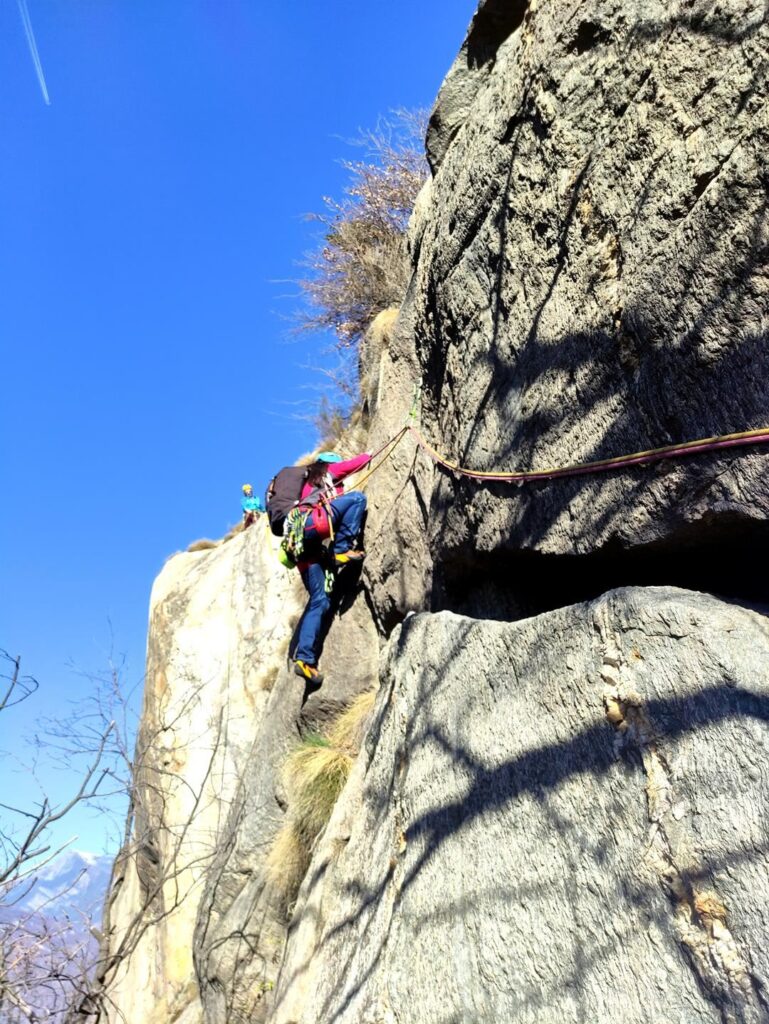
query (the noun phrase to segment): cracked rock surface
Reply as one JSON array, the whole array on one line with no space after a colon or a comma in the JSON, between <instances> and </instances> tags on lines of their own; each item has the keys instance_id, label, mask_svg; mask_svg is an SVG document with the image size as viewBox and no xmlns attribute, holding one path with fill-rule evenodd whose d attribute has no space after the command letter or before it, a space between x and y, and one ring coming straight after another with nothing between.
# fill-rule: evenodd
<instances>
[{"instance_id":1,"label":"cracked rock surface","mask_svg":"<svg viewBox=\"0 0 769 1024\"><path fill-rule=\"evenodd\" d=\"M263 996L277 970L285 936L285 918L259 875L263 860L286 810L278 776L280 764L304 731L316 731L357 693L373 684L377 673L378 641L364 602L357 602L331 624L326 685L302 706L303 688L287 659L289 643L305 600L298 574L287 573L277 561L272 539L260 525L211 550L179 554L168 561L153 587L145 690L136 759L137 775L131 843L117 860L105 918L108 954L116 958L106 982L108 1019L136 1024L166 1024L183 1016L183 1024L199 1024L204 1019L233 1022L259 1019Z\"/></svg>"},{"instance_id":2,"label":"cracked rock surface","mask_svg":"<svg viewBox=\"0 0 769 1024\"><path fill-rule=\"evenodd\" d=\"M427 140L435 175L414 233L416 273L408 303L424 380L424 431L447 457L480 470L544 469L764 426L769 406L767 169L769 33L763 1L649 0L485 0L437 99ZM431 494L431 547L436 562L527 550L581 555L612 542L625 547L751 525L764 531L769 507L769 453L754 449L527 487L483 487L445 475Z\"/></svg>"},{"instance_id":3,"label":"cracked rock surface","mask_svg":"<svg viewBox=\"0 0 769 1024\"><path fill-rule=\"evenodd\" d=\"M765 616L706 596L670 588L627 588L586 603L515 623L480 622L448 613L409 617L391 643L367 747L323 837L300 896L270 1020L277 1024L502 1022L757 1022L769 1020L769 951L767 940L769 893L769 628Z\"/></svg>"}]
</instances>

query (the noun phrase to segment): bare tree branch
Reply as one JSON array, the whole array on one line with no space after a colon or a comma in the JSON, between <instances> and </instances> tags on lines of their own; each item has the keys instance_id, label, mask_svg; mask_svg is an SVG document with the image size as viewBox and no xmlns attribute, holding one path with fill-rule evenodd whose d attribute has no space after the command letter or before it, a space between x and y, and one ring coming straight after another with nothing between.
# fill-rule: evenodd
<instances>
[{"instance_id":1,"label":"bare tree branch","mask_svg":"<svg viewBox=\"0 0 769 1024\"><path fill-rule=\"evenodd\" d=\"M0 647L0 658L9 663L11 667L10 675L0 671L0 680L5 680L8 684L4 691L0 691L0 711L13 706L25 700L38 689L39 684L33 677L20 675L20 657L13 657Z\"/></svg>"},{"instance_id":2,"label":"bare tree branch","mask_svg":"<svg viewBox=\"0 0 769 1024\"><path fill-rule=\"evenodd\" d=\"M0 912L0 985L0 1020L5 1024L73 1024L86 1019L93 1022L124 1018L110 991L119 970L129 962L149 930L174 914L202 885L206 866L216 854L216 828L201 829L201 820L212 807L222 808L220 766L226 734L225 709L218 709L198 737L186 735L186 741L199 751L207 747L207 762L193 784L168 761L174 735L203 701L204 683L191 688L163 714L144 719L142 733L132 753L126 701L122 694L118 670L111 666L109 674L94 681L94 691L87 706L77 705L66 722L49 723L37 738L38 750L74 764L83 759L77 786L67 801L54 807L45 794L37 807L27 808L6 800L2 806L24 825L0 831ZM50 840L50 829L83 803L94 806L115 790L126 794L128 813L113 879L120 880L121 865L133 864L140 880L140 906L130 908L127 924L121 910L121 934L113 932L107 908L104 922L81 910L61 911L64 888L29 909L29 900L41 870L67 846ZM13 673L19 678L18 660L12 661Z\"/></svg>"},{"instance_id":3,"label":"bare tree branch","mask_svg":"<svg viewBox=\"0 0 769 1024\"><path fill-rule=\"evenodd\" d=\"M105 719L106 706L97 698L97 711L92 713L82 706L74 711L69 727L70 753L84 756L85 762L69 797L55 806L44 792L38 805L30 808L5 799L0 806L12 823L0 826L0 1020L5 1024L64 1023L74 1000L82 999L91 987L91 979L99 951L90 933L91 914L81 910L66 911L64 901L76 892L83 873L53 893L42 892L43 899L34 896L42 872L75 840L54 841L55 826L68 818L76 807L104 800L110 793L125 793L125 774L119 770L119 758L127 748L127 737L120 735L115 718ZM39 683L21 673L21 660L0 649L0 664L4 665L0 709L6 713L36 692ZM38 752L51 753L44 740L37 739ZM77 758L70 756L66 763L77 770Z\"/></svg>"}]
</instances>

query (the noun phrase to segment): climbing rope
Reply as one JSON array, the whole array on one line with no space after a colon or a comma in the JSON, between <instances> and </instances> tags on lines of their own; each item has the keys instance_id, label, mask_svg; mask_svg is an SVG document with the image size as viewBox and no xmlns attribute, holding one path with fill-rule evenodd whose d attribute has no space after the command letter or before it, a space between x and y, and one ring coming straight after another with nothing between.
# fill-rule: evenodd
<instances>
[{"instance_id":1,"label":"climbing rope","mask_svg":"<svg viewBox=\"0 0 769 1024\"><path fill-rule=\"evenodd\" d=\"M419 422L418 413L421 394L421 382L417 382L414 387L411 406L404 425L401 430L387 441L372 454L369 465L381 454L390 447L386 456L363 477L356 483L355 490L362 489L363 486L390 458L400 442L410 429Z\"/></svg>"},{"instance_id":2,"label":"climbing rope","mask_svg":"<svg viewBox=\"0 0 769 1024\"><path fill-rule=\"evenodd\" d=\"M391 438L379 449L372 455L370 464L384 451L389 448L387 455L363 477L355 483L355 490L360 490L366 483L390 458L400 442L410 429L408 426L404 426L398 433Z\"/></svg>"},{"instance_id":3,"label":"climbing rope","mask_svg":"<svg viewBox=\"0 0 769 1024\"><path fill-rule=\"evenodd\" d=\"M372 454L369 466L384 452L388 453L356 483L356 489L361 489L368 481L390 458L407 433L412 435L418 447L424 451L433 462L456 474L480 481L519 483L551 480L626 468L689 455L769 442L769 426L738 432L671 444L651 449L613 457L536 470L520 471L491 471L473 470L449 459L438 452L424 437L418 428L421 382L414 386L412 402L403 427Z\"/></svg>"},{"instance_id":4,"label":"climbing rope","mask_svg":"<svg viewBox=\"0 0 769 1024\"><path fill-rule=\"evenodd\" d=\"M554 479L588 474L646 464L671 458L735 447L769 442L769 426L747 431L705 438L673 444L635 453L587 462L539 470L505 472L479 471L469 469L447 459L434 449L415 427L408 426L408 431L414 436L417 443L433 461L455 473L474 479L502 482L523 482Z\"/></svg>"},{"instance_id":5,"label":"climbing rope","mask_svg":"<svg viewBox=\"0 0 769 1024\"><path fill-rule=\"evenodd\" d=\"M384 458L356 483L356 489L361 488L389 459L406 434L411 433L419 447L437 464L456 474L480 481L520 483L555 479L621 469L699 453L763 443L769 443L769 426L756 429L683 442L609 458L537 470L504 472L475 470L462 466L440 454L413 424L413 410L406 425L378 449L372 456L372 462L386 450Z\"/></svg>"}]
</instances>

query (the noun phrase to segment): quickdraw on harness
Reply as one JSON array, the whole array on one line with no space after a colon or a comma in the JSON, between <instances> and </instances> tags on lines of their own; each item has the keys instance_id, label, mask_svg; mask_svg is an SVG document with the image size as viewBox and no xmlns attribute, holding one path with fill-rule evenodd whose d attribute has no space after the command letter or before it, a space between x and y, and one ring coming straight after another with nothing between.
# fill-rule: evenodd
<instances>
[{"instance_id":1,"label":"quickdraw on harness","mask_svg":"<svg viewBox=\"0 0 769 1024\"><path fill-rule=\"evenodd\" d=\"M287 568L294 568L299 560L304 549L304 532L306 523L311 514L311 510L305 510L301 508L294 508L289 511L285 518L283 538L280 545L278 556L281 563Z\"/></svg>"},{"instance_id":2,"label":"quickdraw on harness","mask_svg":"<svg viewBox=\"0 0 769 1024\"><path fill-rule=\"evenodd\" d=\"M291 509L286 516L284 526L284 535L279 548L278 557L282 565L289 569L293 569L300 561L305 548L305 530L307 522L311 518L313 509L304 506ZM331 541L334 537L333 524L329 498L321 497L317 503L326 509ZM332 592L336 575L331 569L324 567L324 588L327 595Z\"/></svg>"}]
</instances>

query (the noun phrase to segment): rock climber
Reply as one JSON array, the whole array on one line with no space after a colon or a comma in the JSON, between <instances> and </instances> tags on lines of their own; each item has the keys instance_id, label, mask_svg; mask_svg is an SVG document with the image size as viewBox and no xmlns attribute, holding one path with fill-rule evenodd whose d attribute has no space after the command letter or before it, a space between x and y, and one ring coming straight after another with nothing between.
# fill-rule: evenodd
<instances>
[{"instance_id":1,"label":"rock climber","mask_svg":"<svg viewBox=\"0 0 769 1024\"><path fill-rule=\"evenodd\" d=\"M297 566L309 597L299 628L294 656L294 672L305 679L309 687L318 688L324 679L317 666L331 603L326 583L329 563L333 569L363 560L366 553L357 545L367 505L365 494L357 491L344 493L343 480L369 463L372 455L365 453L344 461L334 452L322 452L309 467L300 500L308 502L309 514L304 527L304 548ZM322 542L330 537L328 551Z\"/></svg>"},{"instance_id":2,"label":"rock climber","mask_svg":"<svg viewBox=\"0 0 769 1024\"><path fill-rule=\"evenodd\" d=\"M266 510L260 498L254 495L252 485L247 483L242 486L242 495L241 504L243 512L243 522L244 528L249 526L256 521L259 515Z\"/></svg>"}]
</instances>

